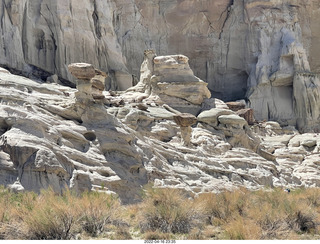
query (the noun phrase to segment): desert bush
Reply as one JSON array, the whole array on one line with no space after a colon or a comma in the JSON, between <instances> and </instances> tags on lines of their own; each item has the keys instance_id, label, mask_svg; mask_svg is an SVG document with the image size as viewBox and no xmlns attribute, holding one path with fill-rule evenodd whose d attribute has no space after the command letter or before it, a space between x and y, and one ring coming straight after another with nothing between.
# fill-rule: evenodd
<instances>
[{"instance_id":1,"label":"desert bush","mask_svg":"<svg viewBox=\"0 0 320 244\"><path fill-rule=\"evenodd\" d=\"M261 227L262 231L260 239L288 239L291 237L295 237L294 233L310 232L316 229L317 225L315 220L315 216L312 211L308 202L305 197L304 191L299 191L295 194L294 192L289 194L278 188L270 192L262 191L254 192L251 196L251 201L252 206L248 212L248 217L255 220L257 224Z\"/></svg>"},{"instance_id":2,"label":"desert bush","mask_svg":"<svg viewBox=\"0 0 320 244\"><path fill-rule=\"evenodd\" d=\"M320 188L302 188L294 192L293 196L298 206L293 216L293 229L297 232L308 233L317 232L319 227L320 200Z\"/></svg>"},{"instance_id":3,"label":"desert bush","mask_svg":"<svg viewBox=\"0 0 320 244\"><path fill-rule=\"evenodd\" d=\"M241 217L240 218L234 219L229 222L225 227L224 238L230 240L255 240L260 239L261 228L253 221L252 220Z\"/></svg>"},{"instance_id":4,"label":"desert bush","mask_svg":"<svg viewBox=\"0 0 320 244\"><path fill-rule=\"evenodd\" d=\"M224 230L224 235L226 239L289 239L296 238L298 233L316 233L318 225L316 219L316 215L314 209L317 205L319 200L315 190L303 190L293 191L289 194L278 188L266 190L261 190L253 192L243 189L232 192L225 192L217 194L208 193L200 195L195 201L197 204L202 205L202 211L207 220L207 224L219 226Z\"/></svg>"},{"instance_id":5,"label":"desert bush","mask_svg":"<svg viewBox=\"0 0 320 244\"><path fill-rule=\"evenodd\" d=\"M11 212L15 210L23 205L27 208L31 209L33 206L34 201L37 195L33 192L27 192L23 193L21 192L16 193L2 186L0 186L0 223L3 223L8 222L13 215L15 213Z\"/></svg>"},{"instance_id":6,"label":"desert bush","mask_svg":"<svg viewBox=\"0 0 320 244\"><path fill-rule=\"evenodd\" d=\"M67 190L62 194L57 194L51 189L42 191L40 195L31 192L15 193L5 188L0 186L0 239L67 239L101 237L119 240L136 238L151 239L221 239L283 239L316 238L319 233L320 201L319 197L320 189L315 188L293 190L289 193L277 188L267 190L251 191L241 189L231 192L201 194L194 199L190 199L183 192L176 189L163 189L147 188L142 203L122 206L117 197L103 193L91 192L76 195Z\"/></svg>"},{"instance_id":7,"label":"desert bush","mask_svg":"<svg viewBox=\"0 0 320 244\"><path fill-rule=\"evenodd\" d=\"M18 216L18 212L23 208L28 209L32 209L37 195L33 192L26 192L22 193L22 192L17 193L12 191L7 188L0 186L0 239L20 239L24 237L26 232L26 229Z\"/></svg>"},{"instance_id":8,"label":"desert bush","mask_svg":"<svg viewBox=\"0 0 320 244\"><path fill-rule=\"evenodd\" d=\"M316 229L316 224L314 215L311 213L306 212L299 210L295 213L293 224L291 228L297 231L306 232L311 232Z\"/></svg>"},{"instance_id":9,"label":"desert bush","mask_svg":"<svg viewBox=\"0 0 320 244\"><path fill-rule=\"evenodd\" d=\"M257 239L279 239L289 236L290 230L286 221L287 214L279 209L277 205L273 205L273 203L260 201L256 202L252 198L251 200L252 206L248 209L247 214L247 218L255 222L256 224L260 228Z\"/></svg>"},{"instance_id":10,"label":"desert bush","mask_svg":"<svg viewBox=\"0 0 320 244\"><path fill-rule=\"evenodd\" d=\"M103 232L105 229L106 224L110 223L116 219L119 213L120 209L120 203L118 199L114 196L103 193L93 192L85 192L82 196L78 201L79 209L81 211L82 215L79 221L80 221L82 227L84 231L85 231L92 236L96 236Z\"/></svg>"},{"instance_id":11,"label":"desert bush","mask_svg":"<svg viewBox=\"0 0 320 244\"><path fill-rule=\"evenodd\" d=\"M218 194L210 193L201 194L195 201L195 205L201 206L200 208L207 221L208 224L220 225L228 222L232 219L237 218L240 216L244 215L247 204L248 198L248 190L243 189L233 192L227 192L229 191L223 192Z\"/></svg>"},{"instance_id":12,"label":"desert bush","mask_svg":"<svg viewBox=\"0 0 320 244\"><path fill-rule=\"evenodd\" d=\"M116 197L102 193L92 192L86 192L81 195L77 195L66 189L62 194L57 194L51 189L44 190L38 195L32 192L14 193L4 188L0 188L0 238L5 239L72 239L83 230L91 236L96 236L104 231L105 225L115 220L120 206L120 202Z\"/></svg>"},{"instance_id":13,"label":"desert bush","mask_svg":"<svg viewBox=\"0 0 320 244\"><path fill-rule=\"evenodd\" d=\"M310 205L311 207L318 208L320 207L320 188L300 188L293 192L293 193L296 197L297 198L301 200L304 200L306 204Z\"/></svg>"},{"instance_id":14,"label":"desert bush","mask_svg":"<svg viewBox=\"0 0 320 244\"><path fill-rule=\"evenodd\" d=\"M77 203L77 197L69 191L67 190L61 195L56 194L51 188L47 190L42 192L36 200L32 209L30 209L26 206L23 206L18 213L20 218L23 222L27 229L27 233L24 239L44 239L49 240L51 239L60 240L72 239L79 230L76 229L80 213Z\"/></svg>"},{"instance_id":15,"label":"desert bush","mask_svg":"<svg viewBox=\"0 0 320 244\"><path fill-rule=\"evenodd\" d=\"M166 233L188 233L191 229L197 222L199 220L199 216L197 216L197 212L195 208L193 208L191 201L186 198L180 190L174 189L159 189L149 188L140 209L140 227L142 232L149 231L158 231Z\"/></svg>"}]
</instances>

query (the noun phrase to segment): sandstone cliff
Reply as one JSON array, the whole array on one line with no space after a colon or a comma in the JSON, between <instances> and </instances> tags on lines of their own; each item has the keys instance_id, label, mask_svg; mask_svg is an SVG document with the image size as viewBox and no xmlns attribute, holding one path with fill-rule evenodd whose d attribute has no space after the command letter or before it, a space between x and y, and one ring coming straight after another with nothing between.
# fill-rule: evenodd
<instances>
[{"instance_id":1,"label":"sandstone cliff","mask_svg":"<svg viewBox=\"0 0 320 244\"><path fill-rule=\"evenodd\" d=\"M154 0L148 1L140 0L82 1L64 0L5 0L0 3L1 38L0 43L0 65L24 72L28 76L39 76L44 80L55 73L63 83L75 82L67 71L67 64L75 62L88 62L109 74L105 88L124 90L137 83L141 63L143 59L142 50L153 48L159 55L174 54L183 54L190 58L190 66L198 77L206 82L213 96L225 100L248 99L249 105L254 109L257 120L277 120L285 124L297 125L304 129L304 119L298 111L303 105L307 111L308 106L295 91L293 80L297 80L299 76L295 77L295 72L319 72L320 68L318 39L320 34L318 29L320 10L319 1L288 0L284 1L272 0L198 0L168 1ZM309 116L306 120L315 119Z\"/></svg>"}]
</instances>

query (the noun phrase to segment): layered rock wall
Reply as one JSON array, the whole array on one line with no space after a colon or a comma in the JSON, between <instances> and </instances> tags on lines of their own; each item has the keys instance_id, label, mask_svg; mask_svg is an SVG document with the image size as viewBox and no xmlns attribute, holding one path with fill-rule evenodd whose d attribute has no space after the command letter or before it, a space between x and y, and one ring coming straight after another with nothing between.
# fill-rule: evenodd
<instances>
[{"instance_id":1,"label":"layered rock wall","mask_svg":"<svg viewBox=\"0 0 320 244\"><path fill-rule=\"evenodd\" d=\"M220 0L216 1L206 0L163 1L157 0L148 1L138 0L130 2L123 0L102 1L98 0L91 1L87 0L75 1L6 0L1 2L0 13L2 36L1 43L1 63L24 71L31 64L50 73L57 73L61 78L72 79L67 70L66 65L73 62L86 61L103 70L115 71L115 80L128 72L139 77L139 67L143 57L141 50L153 48L160 55L167 54L182 53L192 59L191 68L196 71L195 75L208 82L211 89L229 99L244 96L247 79L263 47L270 50L270 55L274 57L279 55L278 45L282 35L281 28L293 29L308 53L313 54L308 58L313 71L319 71L320 64L315 55L319 52L316 40L319 33L317 27L319 11L319 2L298 0L292 1L258 0L242 1ZM232 93L230 86L232 82L239 88ZM271 49L268 40L274 40Z\"/></svg>"},{"instance_id":2,"label":"layered rock wall","mask_svg":"<svg viewBox=\"0 0 320 244\"><path fill-rule=\"evenodd\" d=\"M299 117L296 113L293 82L295 72L311 72L316 73L320 71L319 25L320 3L316 0L287 0L283 1L275 0L181 0L166 1L158 0L112 0L108 1L98 0L83 0L79 1L69 0L3 0L0 4L0 65L22 71L26 75L35 74L45 80L48 76L56 74L62 82L75 81L67 71L67 64L75 62L87 62L108 73L106 88L124 90L135 84L139 76L140 65L143 59L142 50L155 49L158 55L183 54L190 58L190 66L194 71L196 76L208 83L212 95L227 101L247 98L258 120L271 119L287 124L296 125Z\"/></svg>"}]
</instances>

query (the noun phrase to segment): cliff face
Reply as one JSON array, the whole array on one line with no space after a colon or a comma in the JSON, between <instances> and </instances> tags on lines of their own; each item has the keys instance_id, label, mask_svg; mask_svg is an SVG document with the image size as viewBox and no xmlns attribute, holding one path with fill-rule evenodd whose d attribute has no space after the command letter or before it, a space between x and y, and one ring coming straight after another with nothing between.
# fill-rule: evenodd
<instances>
[{"instance_id":1,"label":"cliff face","mask_svg":"<svg viewBox=\"0 0 320 244\"><path fill-rule=\"evenodd\" d=\"M0 42L1 48L1 64L28 72L34 66L52 74L56 73L59 77L70 80L73 78L67 73L66 64L83 61L91 63L103 70L110 71L113 88L125 89L132 85L132 74L139 76L140 65L143 58L143 50L153 48L159 54L182 53L192 58L197 57L191 64L197 75L213 84L212 65L216 52L220 52L217 44L226 20L231 2L223 0L215 1L161 1L157 0L147 1L137 0L133 1L119 0L106 1L98 0L91 1L87 0L75 1L71 0L63 1L38 0L32 1L25 0L21 1L11 0L1 2L0 13L2 38Z\"/></svg>"},{"instance_id":2,"label":"cliff face","mask_svg":"<svg viewBox=\"0 0 320 244\"><path fill-rule=\"evenodd\" d=\"M275 0L174 0L170 1L156 0L112 0L108 1L98 0L55 0L5 0L0 3L1 38L0 43L0 65L12 68L22 71L26 74L36 73L44 78L56 73L61 81L74 80L67 71L67 64L74 62L87 62L110 74L105 88L123 90L135 84L139 73L140 65L143 59L143 50L154 48L159 55L174 54L183 54L190 58L190 66L198 77L206 82L213 96L228 100L247 98L250 105L255 111L256 119L272 119L295 125L299 119L296 104L303 104L294 88L295 72L319 72L320 66L319 30L320 4L317 0L288 0L283 1Z\"/></svg>"}]
</instances>

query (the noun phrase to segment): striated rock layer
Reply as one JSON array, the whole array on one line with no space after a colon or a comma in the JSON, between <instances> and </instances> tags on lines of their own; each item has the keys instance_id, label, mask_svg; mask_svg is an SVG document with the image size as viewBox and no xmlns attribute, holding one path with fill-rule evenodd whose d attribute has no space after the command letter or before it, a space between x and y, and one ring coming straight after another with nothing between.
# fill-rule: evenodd
<instances>
[{"instance_id":1,"label":"striated rock layer","mask_svg":"<svg viewBox=\"0 0 320 244\"><path fill-rule=\"evenodd\" d=\"M304 118L299 111L310 109L310 102L317 99L317 82L301 80L307 87L311 85L316 87L308 91L300 90L298 83L302 73L309 73L315 77L320 70L319 52L319 27L320 3L316 0L249 0L245 1L221 0L174 0L170 1L154 0L149 1L141 0L128 1L124 0L83 0L79 1L69 0L5 0L0 3L1 36L0 41L0 65L20 71L26 75L40 77L44 80L66 83L75 81L67 70L67 65L76 62L89 62L99 69L109 74L105 85L107 89L125 90L138 82L140 66L144 56L140 50L153 49L160 55L183 53L191 59L190 65L197 77L206 82L213 96L227 101L246 98L250 107L254 109L256 120L278 120L284 125L294 125L305 131L316 129L318 108L316 104L312 109L315 113Z\"/></svg>"},{"instance_id":2,"label":"striated rock layer","mask_svg":"<svg viewBox=\"0 0 320 244\"><path fill-rule=\"evenodd\" d=\"M78 85L83 88L81 80L87 84L86 89L74 89L56 84L42 84L36 81L21 77L2 69L0 75L0 182L16 191L27 190L37 191L50 186L59 193L66 187L79 192L86 190L101 191L112 194L117 193L124 204L138 201L141 196L141 188L148 183L152 183L157 187L172 187L184 189L192 196L204 192L217 192L242 186L252 190L267 186L292 187L303 187L320 186L319 165L320 136L316 134L301 134L292 127L283 128L276 122L260 123L250 127L245 119L239 116L220 100L214 98L209 107L197 116L182 114L165 104L149 103L147 95L140 92L129 91L122 93L102 91L102 97L94 97L93 81L99 72L89 64L73 64L68 67L78 79ZM179 117L177 121L178 125L174 122L174 117Z\"/></svg>"}]
</instances>

